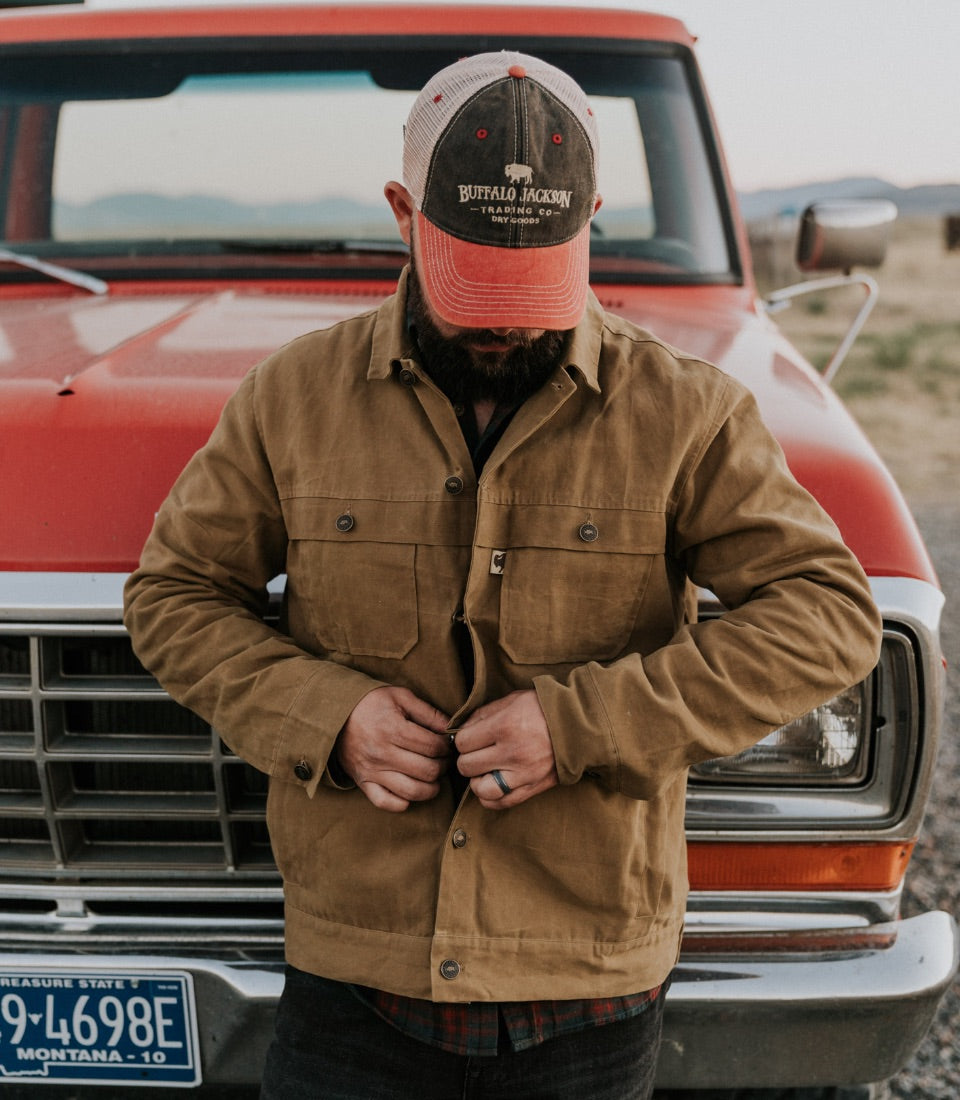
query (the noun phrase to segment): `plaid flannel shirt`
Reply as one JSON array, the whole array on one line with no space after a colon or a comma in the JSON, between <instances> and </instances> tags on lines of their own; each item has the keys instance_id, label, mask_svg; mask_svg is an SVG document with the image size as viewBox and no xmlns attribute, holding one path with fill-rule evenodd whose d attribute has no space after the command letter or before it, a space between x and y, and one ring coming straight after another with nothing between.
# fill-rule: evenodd
<instances>
[{"instance_id":1,"label":"plaid flannel shirt","mask_svg":"<svg viewBox=\"0 0 960 1100\"><path fill-rule=\"evenodd\" d=\"M552 1000L498 1004L487 1002L440 1004L387 993L377 990L353 986L353 992L382 1018L408 1036L430 1045L458 1055L473 1056L492 1056L498 1053L500 1040L508 1042L514 1051L520 1051L565 1034L634 1017L647 1009L657 998L662 987L625 997L582 1000Z\"/></svg>"}]
</instances>

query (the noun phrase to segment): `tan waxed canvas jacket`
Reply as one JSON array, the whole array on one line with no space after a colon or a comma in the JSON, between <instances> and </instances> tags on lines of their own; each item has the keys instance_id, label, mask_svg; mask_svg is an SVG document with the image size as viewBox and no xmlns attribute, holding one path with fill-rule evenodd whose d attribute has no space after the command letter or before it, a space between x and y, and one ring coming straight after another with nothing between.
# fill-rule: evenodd
<instances>
[{"instance_id":1,"label":"tan waxed canvas jacket","mask_svg":"<svg viewBox=\"0 0 960 1100\"><path fill-rule=\"evenodd\" d=\"M405 322L405 281L396 296L372 313L297 339L251 372L232 399L208 445L191 461L164 504L127 593L127 623L139 655L173 697L202 715L242 757L271 776L267 820L285 886L288 960L307 971L437 1001L599 997L637 992L662 982L676 960L687 892L683 822L686 768L697 760L736 752L870 672L878 653L879 621L864 576L824 513L792 479L749 394L727 375L591 304L553 378L519 410L477 481L454 411L416 362ZM457 806L446 782L438 798L394 815L374 808L360 791L336 786L324 768L339 731L359 699L379 684L404 685L461 721L473 708L517 688L536 687L554 744L560 785L506 812L484 810L469 792ZM284 634L260 622L266 582L287 575ZM469 626L477 659L473 688L464 682L452 621L460 614ZM710 588L731 611L719 619L696 624L694 586ZM313 774L301 780L293 769L303 760Z\"/></svg>"}]
</instances>

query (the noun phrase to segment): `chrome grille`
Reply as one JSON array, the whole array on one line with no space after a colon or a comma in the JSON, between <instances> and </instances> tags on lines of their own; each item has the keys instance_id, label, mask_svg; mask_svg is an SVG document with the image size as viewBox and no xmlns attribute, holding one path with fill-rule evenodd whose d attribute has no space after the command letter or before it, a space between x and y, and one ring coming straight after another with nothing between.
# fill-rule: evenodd
<instances>
[{"instance_id":1,"label":"chrome grille","mask_svg":"<svg viewBox=\"0 0 960 1100\"><path fill-rule=\"evenodd\" d=\"M208 725L170 699L138 662L121 625L45 624L0 625L0 867L26 875L114 873L120 870L137 874L261 880L275 872L264 820L267 779L235 756Z\"/></svg>"}]
</instances>

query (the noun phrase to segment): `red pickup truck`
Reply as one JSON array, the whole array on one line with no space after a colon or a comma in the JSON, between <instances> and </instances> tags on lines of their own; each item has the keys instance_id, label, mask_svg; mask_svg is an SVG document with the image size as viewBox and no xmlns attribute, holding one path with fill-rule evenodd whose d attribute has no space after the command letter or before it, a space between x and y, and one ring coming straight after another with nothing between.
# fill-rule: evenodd
<instances>
[{"instance_id":1,"label":"red pickup truck","mask_svg":"<svg viewBox=\"0 0 960 1100\"><path fill-rule=\"evenodd\" d=\"M886 623L882 655L872 676L744 753L693 769L687 816L691 891L684 944L668 1001L659 1087L684 1094L772 1096L866 1096L910 1058L957 966L957 927L945 912L899 919L899 899L924 810L940 732L943 668L938 636L942 596L927 554L896 485L829 385L780 334L770 315L795 289L758 302L749 249L687 30L672 18L596 8L329 4L144 9L48 8L0 12L0 887L0 1082L127 1091L133 1086L255 1085L282 980L282 896L264 824L265 779L231 754L212 729L173 703L136 662L121 624L121 591L162 499L247 369L290 338L375 306L391 291L406 257L381 189L399 170L402 121L417 89L442 65L473 51L508 48L541 55L574 75L593 99L603 141L602 206L593 231L592 284L604 305L734 374L753 390L797 477L823 502L869 574ZM800 263L811 272L877 263L891 212L887 205L814 205L801 219ZM717 612L711 594L701 593L702 615ZM284 578L270 586L279 608Z\"/></svg>"}]
</instances>

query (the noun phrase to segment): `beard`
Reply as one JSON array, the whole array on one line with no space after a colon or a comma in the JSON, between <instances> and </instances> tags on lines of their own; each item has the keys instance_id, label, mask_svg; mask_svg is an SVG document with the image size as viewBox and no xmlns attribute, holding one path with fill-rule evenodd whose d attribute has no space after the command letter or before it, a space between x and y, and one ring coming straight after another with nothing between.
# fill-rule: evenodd
<instances>
[{"instance_id":1,"label":"beard","mask_svg":"<svg viewBox=\"0 0 960 1100\"><path fill-rule=\"evenodd\" d=\"M497 404L517 405L537 391L551 375L559 362L568 335L564 331L549 330L535 336L519 328L501 336L489 329L458 329L453 336L441 334L432 318L411 257L408 285L408 307L416 338L424 359L424 370L454 404L493 399ZM479 350L478 346L496 345L498 349L489 351ZM509 344L503 351L499 346Z\"/></svg>"}]
</instances>

